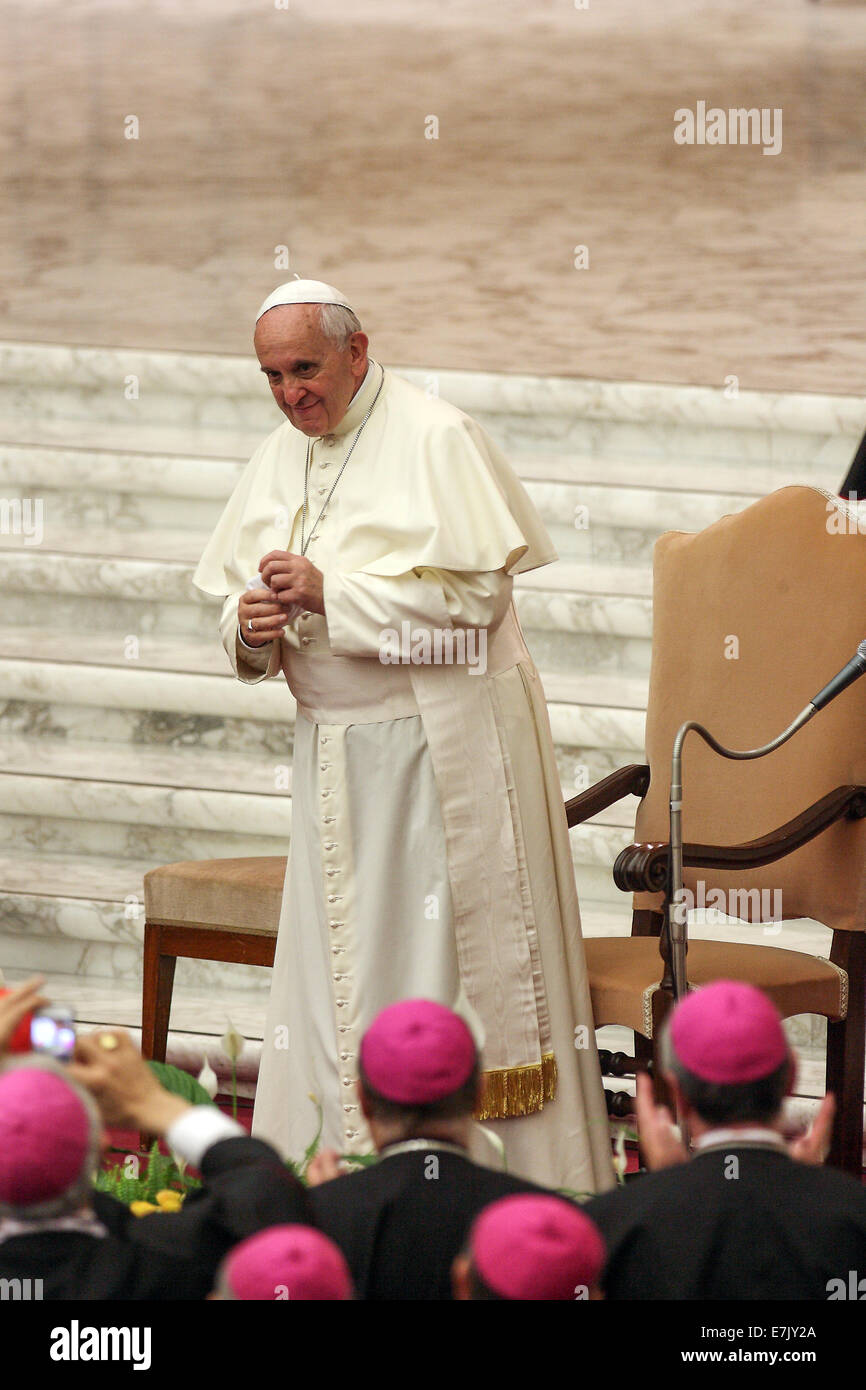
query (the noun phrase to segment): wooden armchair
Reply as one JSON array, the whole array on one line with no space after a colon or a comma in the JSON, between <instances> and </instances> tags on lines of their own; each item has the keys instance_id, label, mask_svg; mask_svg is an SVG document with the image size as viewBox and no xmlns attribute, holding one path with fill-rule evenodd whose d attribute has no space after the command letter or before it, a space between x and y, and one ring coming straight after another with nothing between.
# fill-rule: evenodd
<instances>
[{"instance_id":1,"label":"wooden armchair","mask_svg":"<svg viewBox=\"0 0 866 1390\"><path fill-rule=\"evenodd\" d=\"M634 893L631 937L587 938L585 945L596 1028L613 1022L635 1030L635 1064L647 1063L673 995L667 920L670 758L676 731L688 718L699 721L731 748L758 747L782 730L853 654L866 632L866 537L841 521L843 505L818 490L790 486L695 535L669 533L659 539L654 552L654 633L646 734L647 765L625 767L565 804L568 824L576 826L628 794L639 796L634 843L620 852L613 870L618 888ZM697 737L685 744L683 791L684 885L697 902L725 903L725 914L751 922L764 944L740 945L719 939L689 942L687 961L688 982L697 987L719 977L747 980L768 992L784 1017L808 1013L828 1018L826 1082L838 1104L830 1162L859 1176L862 1164L866 969L866 679L851 686L782 748L756 762L732 762L719 758ZM829 960L769 944L777 917L816 919L834 932Z\"/></svg>"}]
</instances>

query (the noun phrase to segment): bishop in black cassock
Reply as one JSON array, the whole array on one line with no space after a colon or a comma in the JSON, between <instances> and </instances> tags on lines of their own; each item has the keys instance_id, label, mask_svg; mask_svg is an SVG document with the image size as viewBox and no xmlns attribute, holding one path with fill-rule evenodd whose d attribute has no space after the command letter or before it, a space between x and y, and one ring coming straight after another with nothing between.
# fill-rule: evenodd
<instances>
[{"instance_id":1,"label":"bishop in black cassock","mask_svg":"<svg viewBox=\"0 0 866 1390\"><path fill-rule=\"evenodd\" d=\"M473 1111L479 1096L479 1061L473 1038L465 1022L450 1010L430 1001L412 1000L391 1006L378 1015L361 1040L359 1100L380 1154L377 1163L312 1187L309 1194L317 1224L342 1248L351 1270L358 1300L451 1300L451 1266L465 1245L474 1217L493 1200L513 1193L545 1191L529 1182L471 1161L468 1151Z\"/></svg>"},{"instance_id":2,"label":"bishop in black cassock","mask_svg":"<svg viewBox=\"0 0 866 1390\"><path fill-rule=\"evenodd\" d=\"M109 1033L78 1039L75 1064L68 1070L43 1058L24 1057L0 1070L0 1277L17 1297L45 1300L184 1300L205 1298L212 1289L218 1263L238 1241L267 1225L311 1221L304 1189L270 1146L245 1134L240 1126L211 1106L193 1106L163 1090L126 1035ZM203 1186L180 1211L136 1218L126 1206L91 1186L104 1141L103 1120L122 1118L163 1137L178 1156L202 1170ZM100 1094L102 1114L89 1091L69 1074L89 1077Z\"/></svg>"},{"instance_id":3,"label":"bishop in black cassock","mask_svg":"<svg viewBox=\"0 0 866 1390\"><path fill-rule=\"evenodd\" d=\"M846 1174L801 1162L790 1155L781 1127L781 1103L793 1084L794 1064L778 1013L768 998L749 985L719 980L686 996L679 1004L662 1039L662 1062L680 1114L690 1127L696 1156L631 1181L625 1188L590 1200L584 1209L600 1228L609 1252L602 1286L608 1299L753 1300L826 1300L839 1297L853 1270L866 1272L866 1197L859 1183Z\"/></svg>"}]
</instances>

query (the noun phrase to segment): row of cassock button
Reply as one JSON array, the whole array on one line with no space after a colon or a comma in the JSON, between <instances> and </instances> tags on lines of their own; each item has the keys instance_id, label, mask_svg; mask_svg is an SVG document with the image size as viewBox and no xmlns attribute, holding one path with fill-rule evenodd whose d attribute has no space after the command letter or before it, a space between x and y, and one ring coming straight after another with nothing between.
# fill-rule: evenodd
<instances>
[{"instance_id":1,"label":"row of cassock button","mask_svg":"<svg viewBox=\"0 0 866 1390\"><path fill-rule=\"evenodd\" d=\"M321 800L329 805L323 809L321 820L327 840L323 838L322 847L324 856L333 855L339 848L338 841L332 837L336 832L330 828L336 824L336 814L328 808L333 806L332 798L334 793L333 779L327 776L333 770L331 762L323 760L319 763ZM340 1011L350 1007L350 1000L342 995L344 982L351 980L351 970L333 969L332 978L335 988L335 1005L338 1012L337 1032L344 1038L353 1031L351 1025L339 1022ZM331 951L335 966L347 949L346 942L339 939L346 925L341 919L328 919L331 933ZM355 1053L343 1048L339 1054L342 1086L347 1089L356 1085L354 1070ZM325 875L331 881L328 887L335 887L333 880L339 879L341 871L337 864L326 864ZM331 891L326 893L326 902L332 910L343 901L343 894ZM359 1130L351 1126L347 1120L344 1132L347 1140L351 1142L359 1137ZM360 1110L357 1103L343 1102L343 1109L347 1118ZM319 747L326 747L332 736L322 733L319 739Z\"/></svg>"},{"instance_id":2,"label":"row of cassock button","mask_svg":"<svg viewBox=\"0 0 866 1390\"><path fill-rule=\"evenodd\" d=\"M346 1069L346 1064L354 1063L356 1054L344 1049L339 1052L339 1060L344 1064L341 1085L347 1089L356 1085L354 1074ZM335 960L347 950L346 945L332 936L331 952ZM339 986L352 977L350 972L334 970L332 977L334 984ZM346 925L342 920L330 919L329 924L330 931L339 933ZM323 842L324 853L331 853L339 847L336 841L331 838ZM326 877L332 880L339 877L340 869L330 864L325 870ZM360 1131L347 1125L344 1132L347 1140L355 1140ZM327 902L332 907L343 899L341 894L327 893ZM358 1105L346 1102L343 1106L344 1112L347 1116L358 1112ZM322 814L322 825L332 826L336 820L335 814ZM321 796L323 800L330 800L334 788L322 785ZM351 1025L338 1023L337 1030L341 1036L351 1033ZM335 1003L338 1010L349 1007L349 999L335 998ZM328 448L333 448L337 440L332 436L325 436L321 442ZM322 761L320 765L320 773L327 774L331 769L331 763ZM301 639L302 645L309 646L316 640L305 634ZM315 489L319 496L325 496L329 490L326 484ZM321 459L318 466L322 469L328 469L332 460ZM330 737L322 733L319 746L327 746ZM312 615L305 612L300 620L309 621ZM311 545L318 540L318 531L310 539Z\"/></svg>"}]
</instances>

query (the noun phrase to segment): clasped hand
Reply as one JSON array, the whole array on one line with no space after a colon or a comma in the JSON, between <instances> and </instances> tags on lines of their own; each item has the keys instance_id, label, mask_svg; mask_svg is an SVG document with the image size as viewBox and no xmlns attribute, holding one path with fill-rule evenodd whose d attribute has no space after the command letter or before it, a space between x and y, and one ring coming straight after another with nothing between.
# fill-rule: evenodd
<instances>
[{"instance_id":1,"label":"clasped hand","mask_svg":"<svg viewBox=\"0 0 866 1390\"><path fill-rule=\"evenodd\" d=\"M306 611L324 614L323 574L306 557L275 549L263 557L259 566L263 587L246 590L240 597L238 605L238 619L245 641L252 646L262 646L279 637L287 623L289 610L296 606Z\"/></svg>"}]
</instances>

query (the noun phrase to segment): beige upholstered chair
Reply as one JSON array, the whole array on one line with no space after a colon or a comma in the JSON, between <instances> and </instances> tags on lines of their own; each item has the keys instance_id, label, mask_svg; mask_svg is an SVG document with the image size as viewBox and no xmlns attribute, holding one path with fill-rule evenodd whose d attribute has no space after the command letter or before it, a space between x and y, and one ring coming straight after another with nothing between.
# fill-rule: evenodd
<instances>
[{"instance_id":1,"label":"beige upholstered chair","mask_svg":"<svg viewBox=\"0 0 866 1390\"><path fill-rule=\"evenodd\" d=\"M654 632L646 738L647 765L623 769L566 804L568 823L574 826L630 792L639 796L633 845L619 854L613 875L619 887L634 893L631 937L586 940L586 948L596 1026L615 1023L635 1029L635 1059L646 1062L673 993L664 912L668 865L670 760L675 733L686 719L698 720L729 748L759 747L780 733L852 656L866 633L866 537L826 493L790 486L694 535L669 532L657 542L654 557ZM785 1017L808 1012L828 1018L827 1087L836 1093L838 1110L830 1161L859 1175L862 1157L866 956L866 749L866 679L852 685L782 748L754 763L723 760L693 734L685 741L683 791L684 883L693 894L740 890L738 916L755 924L755 945L738 945L720 940L689 942L687 976L694 986L725 977L748 980L766 990ZM778 947L761 923L772 913L774 891L780 894L782 918L814 918L834 931L829 961Z\"/></svg>"},{"instance_id":2,"label":"beige upholstered chair","mask_svg":"<svg viewBox=\"0 0 866 1390\"><path fill-rule=\"evenodd\" d=\"M144 878L146 916L143 971L142 1050L144 1057L165 1060L175 966L178 956L265 966L273 964L286 864L286 857L251 857L174 863L151 870Z\"/></svg>"}]
</instances>

